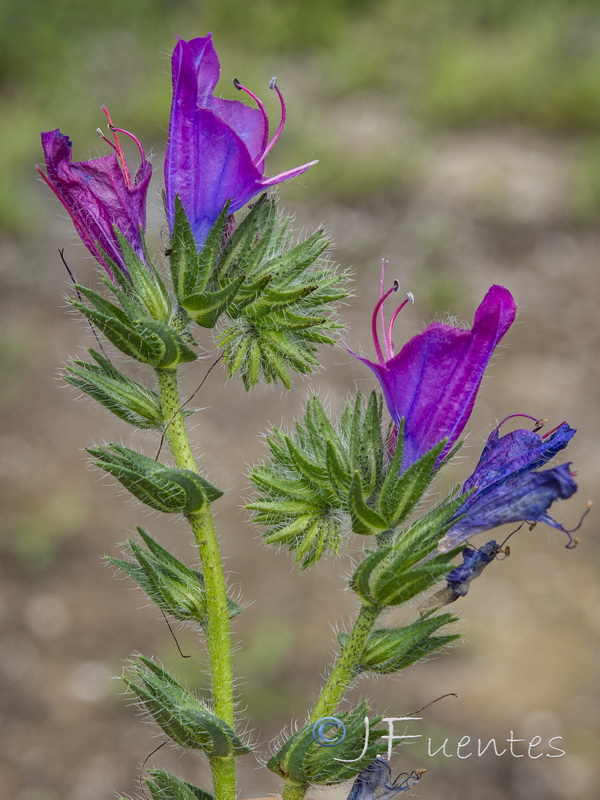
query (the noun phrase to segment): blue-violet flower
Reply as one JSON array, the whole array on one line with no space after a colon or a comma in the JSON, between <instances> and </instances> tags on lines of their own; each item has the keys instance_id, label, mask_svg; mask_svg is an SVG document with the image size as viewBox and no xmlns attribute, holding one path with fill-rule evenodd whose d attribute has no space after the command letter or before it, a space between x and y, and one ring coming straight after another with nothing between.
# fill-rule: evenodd
<instances>
[{"instance_id":1,"label":"blue-violet flower","mask_svg":"<svg viewBox=\"0 0 600 800\"><path fill-rule=\"evenodd\" d=\"M401 304L387 325L383 311L384 300L399 287L396 282L392 289L382 295L373 312L372 323L373 336L378 362L360 358L374 372L380 383L390 413L397 426L404 420L402 472L443 439L448 440L440 459L452 448L469 419L484 372L494 350L515 319L516 305L509 291L501 286L492 286L477 309L471 329L435 322L405 344L399 353L394 355L392 340L393 325L401 308L412 298L412 294ZM378 321L383 328L385 356L379 341Z\"/></svg>"},{"instance_id":2,"label":"blue-violet flower","mask_svg":"<svg viewBox=\"0 0 600 800\"><path fill-rule=\"evenodd\" d=\"M401 773L395 780L391 781L391 768L385 759L378 757L374 762L361 771L355 780L348 796L347 800L391 800L396 794L409 791L420 779L425 769L416 770L410 773Z\"/></svg>"},{"instance_id":3,"label":"blue-violet flower","mask_svg":"<svg viewBox=\"0 0 600 800\"><path fill-rule=\"evenodd\" d=\"M107 111L103 109L107 115L115 143L105 139L115 151L108 155L87 161L72 162L72 141L58 129L42 133L41 137L47 171L46 175L36 166L40 174L67 210L83 243L111 277L113 276L107 257L127 276L127 271L115 232L115 226L128 241L139 256L145 261L143 249L143 235L146 223L146 198L153 167L147 160L140 143L132 134L114 127ZM130 136L138 146L141 156L141 165L132 180L119 143L118 132Z\"/></svg>"},{"instance_id":4,"label":"blue-violet flower","mask_svg":"<svg viewBox=\"0 0 600 800\"><path fill-rule=\"evenodd\" d=\"M179 195L191 225L198 247L202 244L228 200L230 214L240 209L252 198L269 187L302 174L316 161L308 163L270 178L264 178L265 159L282 132L286 117L286 106L274 78L270 85L278 93L282 111L280 124L269 141L269 122L264 106L258 97L235 80L236 88L245 91L258 106L253 108L239 101L227 100L213 96L220 74L219 60L210 35L188 41L179 39L172 56L172 72L173 92L165 167L166 204L169 224L173 229L175 197Z\"/></svg>"},{"instance_id":5,"label":"blue-violet flower","mask_svg":"<svg viewBox=\"0 0 600 800\"><path fill-rule=\"evenodd\" d=\"M546 523L566 533L569 537L568 548L575 545L570 532L548 515L547 510L556 499L567 499L578 489L567 463L544 471L537 469L550 461L567 444L576 432L565 422L544 436L534 431L519 429L499 437L499 430L505 419L490 434L476 468L463 487L463 493L472 492L457 513L458 522L445 534L438 548L443 553L463 544L471 536L502 524L526 521Z\"/></svg>"}]
</instances>

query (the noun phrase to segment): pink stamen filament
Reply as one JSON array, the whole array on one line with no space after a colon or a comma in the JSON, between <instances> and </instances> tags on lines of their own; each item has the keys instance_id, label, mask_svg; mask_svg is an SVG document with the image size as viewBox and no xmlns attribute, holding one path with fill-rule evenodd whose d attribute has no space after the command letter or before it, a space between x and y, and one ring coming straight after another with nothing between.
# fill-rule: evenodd
<instances>
[{"instance_id":1,"label":"pink stamen filament","mask_svg":"<svg viewBox=\"0 0 600 800\"><path fill-rule=\"evenodd\" d=\"M409 291L406 298L395 311L391 319L387 329L386 342L386 349L388 354L388 358L393 357L394 352L394 348L392 340L392 335L393 329L397 316L407 303L414 303L414 296Z\"/></svg>"},{"instance_id":2,"label":"pink stamen filament","mask_svg":"<svg viewBox=\"0 0 600 800\"><path fill-rule=\"evenodd\" d=\"M553 429L542 436L543 439L545 439L555 432L560 428L563 423L564 425L566 421L563 421L557 426Z\"/></svg>"},{"instance_id":3,"label":"pink stamen filament","mask_svg":"<svg viewBox=\"0 0 600 800\"><path fill-rule=\"evenodd\" d=\"M265 107L260 98L246 87L236 78L234 78L233 83L236 89L240 91L244 91L246 93L253 99L262 115L264 120L264 129L263 140L261 146L263 153L256 163L260 163L264 158L264 152L267 145L269 132L269 122Z\"/></svg>"},{"instance_id":4,"label":"pink stamen filament","mask_svg":"<svg viewBox=\"0 0 600 800\"><path fill-rule=\"evenodd\" d=\"M499 430L501 426L502 426L509 420L513 418L525 418L529 419L533 421L538 425L542 420L536 418L531 415L518 413L510 415L505 418L497 425L496 430Z\"/></svg>"},{"instance_id":5,"label":"pink stamen filament","mask_svg":"<svg viewBox=\"0 0 600 800\"><path fill-rule=\"evenodd\" d=\"M388 296L399 289L399 282L395 280L393 285L379 300L374 309L372 316L372 333L374 344L378 359L382 366L385 362L379 339L377 327L377 321L378 313Z\"/></svg>"},{"instance_id":6,"label":"pink stamen filament","mask_svg":"<svg viewBox=\"0 0 600 800\"><path fill-rule=\"evenodd\" d=\"M274 89L278 95L281 107L281 117L279 125L275 133L265 148L261 157L259 163L263 161L269 153L279 138L284 128L287 116L285 100L277 84L277 80L274 76L269 84L269 88Z\"/></svg>"},{"instance_id":7,"label":"pink stamen filament","mask_svg":"<svg viewBox=\"0 0 600 800\"><path fill-rule=\"evenodd\" d=\"M117 130L114 126L109 112L106 106L102 105L101 109L105 114L108 120L109 128L113 134L115 145L114 149L116 150L118 158L120 162L125 182L129 189L132 185L130 176L121 146L119 138L117 134Z\"/></svg>"},{"instance_id":8,"label":"pink stamen filament","mask_svg":"<svg viewBox=\"0 0 600 800\"><path fill-rule=\"evenodd\" d=\"M140 155L142 161L146 161L144 149L139 139L135 135L128 131L111 125L111 131L121 133L129 137L135 143L138 148Z\"/></svg>"},{"instance_id":9,"label":"pink stamen filament","mask_svg":"<svg viewBox=\"0 0 600 800\"><path fill-rule=\"evenodd\" d=\"M114 143L107 138L103 133L100 127L99 126L96 130L96 131L100 138L114 150L116 150L117 149Z\"/></svg>"}]
</instances>

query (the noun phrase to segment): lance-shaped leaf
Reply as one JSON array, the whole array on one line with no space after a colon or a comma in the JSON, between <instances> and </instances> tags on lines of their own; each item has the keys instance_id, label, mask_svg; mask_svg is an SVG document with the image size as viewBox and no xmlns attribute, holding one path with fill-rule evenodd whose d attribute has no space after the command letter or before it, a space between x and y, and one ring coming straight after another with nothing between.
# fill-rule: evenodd
<instances>
[{"instance_id":1,"label":"lance-shaped leaf","mask_svg":"<svg viewBox=\"0 0 600 800\"><path fill-rule=\"evenodd\" d=\"M93 447L88 449L89 453L97 459L94 463L112 475L139 500L154 509L168 513L177 513L190 514L198 512L208 503L212 502L222 496L222 492L196 473L190 470L167 466L121 445L111 444L105 447Z\"/></svg>"},{"instance_id":2,"label":"lance-shaped leaf","mask_svg":"<svg viewBox=\"0 0 600 800\"><path fill-rule=\"evenodd\" d=\"M191 227L179 195L175 199L175 209L173 230L170 247L170 264L174 291L179 300L205 290L214 275L219 261L227 219L229 203L226 203L216 222L208 235L199 253Z\"/></svg>"},{"instance_id":3,"label":"lance-shaped leaf","mask_svg":"<svg viewBox=\"0 0 600 800\"><path fill-rule=\"evenodd\" d=\"M173 368L181 363L195 360L197 356L183 340L179 333L165 323L143 316L141 310L138 316L130 317L126 312L91 289L77 285L76 289L92 303L92 308L78 301L71 300L72 305L84 314L109 340L117 348L126 355L139 361L160 368ZM127 309L133 314L137 313L134 306Z\"/></svg>"},{"instance_id":4,"label":"lance-shaped leaf","mask_svg":"<svg viewBox=\"0 0 600 800\"><path fill-rule=\"evenodd\" d=\"M137 682L124 677L125 683L138 698L165 733L175 742L185 748L203 750L209 757L225 757L233 754L238 755L250 752L250 748L242 742L228 725L216 716L195 696L180 685L171 675L150 659L139 656L139 663L132 663L132 671Z\"/></svg>"},{"instance_id":5,"label":"lance-shaped leaf","mask_svg":"<svg viewBox=\"0 0 600 800\"><path fill-rule=\"evenodd\" d=\"M107 560L133 578L153 601L166 613L182 621L194 620L204 626L207 620L205 580L203 574L186 566L151 537L146 531L138 527L138 532L148 549L143 548L134 540L129 539L125 546L135 560L125 560L109 557ZM228 597L229 618L232 618L241 612L241 606Z\"/></svg>"},{"instance_id":6,"label":"lance-shaped leaf","mask_svg":"<svg viewBox=\"0 0 600 800\"><path fill-rule=\"evenodd\" d=\"M213 795L206 791L188 782L182 780L162 770L151 770L145 780L147 786L151 794L152 800L213 800Z\"/></svg>"},{"instance_id":7,"label":"lance-shaped leaf","mask_svg":"<svg viewBox=\"0 0 600 800\"><path fill-rule=\"evenodd\" d=\"M211 291L203 291L189 295L182 299L182 306L193 320L203 328L213 328L221 315L234 299L245 279L243 275L226 283L221 287Z\"/></svg>"},{"instance_id":8,"label":"lance-shaped leaf","mask_svg":"<svg viewBox=\"0 0 600 800\"><path fill-rule=\"evenodd\" d=\"M365 703L351 711L339 714L335 717L343 724L343 729L335 736L335 740L328 736L323 736L323 722L306 725L286 741L276 754L272 756L267 765L269 769L286 779L303 784L310 784L330 785L340 783L353 777L374 760L381 745L380 739L386 733L386 729L376 728L382 717L369 718L368 743L365 754L360 756L365 748L366 726L365 718L368 714L369 710ZM333 746L332 741L338 742Z\"/></svg>"},{"instance_id":9,"label":"lance-shaped leaf","mask_svg":"<svg viewBox=\"0 0 600 800\"><path fill-rule=\"evenodd\" d=\"M108 360L92 349L88 350L95 363L75 360L67 367L68 373L65 377L66 382L83 391L121 419L139 428L161 429L163 422L162 410L159 396L156 392L125 376Z\"/></svg>"},{"instance_id":10,"label":"lance-shaped leaf","mask_svg":"<svg viewBox=\"0 0 600 800\"><path fill-rule=\"evenodd\" d=\"M329 334L340 327L333 319L331 304L345 296L339 277L321 256L329 242L320 230L304 241L292 246L287 220L279 218L274 201L261 197L230 237L222 253L217 253L213 271L208 282L197 291L180 298L182 305L199 324L212 327L221 315L229 320L219 335L218 343L223 349L230 376L239 371L247 390L262 377L268 382L280 381L289 389L291 385L290 371L305 374L312 371L319 363L315 355L318 344L335 342Z\"/></svg>"},{"instance_id":11,"label":"lance-shaped leaf","mask_svg":"<svg viewBox=\"0 0 600 800\"><path fill-rule=\"evenodd\" d=\"M171 315L171 301L163 281L149 257L146 264L142 261L125 237L115 228L115 233L129 274L130 282L122 272L115 272L117 282L123 291L133 295L139 303L152 318L166 323Z\"/></svg>"},{"instance_id":12,"label":"lance-shaped leaf","mask_svg":"<svg viewBox=\"0 0 600 800\"><path fill-rule=\"evenodd\" d=\"M377 550L366 557L356 570L351 580L351 586L366 604L385 607L404 603L427 589L448 573L452 567L450 562L460 549L444 554L430 557L438 543L450 526L453 515L460 506L460 499L451 497L445 500L406 529L396 535L393 543Z\"/></svg>"},{"instance_id":13,"label":"lance-shaped leaf","mask_svg":"<svg viewBox=\"0 0 600 800\"><path fill-rule=\"evenodd\" d=\"M359 670L374 672L380 674L387 674L404 669L460 637L458 633L439 635L434 635L440 628L458 620L452 615L447 613L436 616L424 615L409 625L402 627L376 629L371 634L360 661ZM338 642L344 647L349 637L347 633L338 633Z\"/></svg>"}]
</instances>

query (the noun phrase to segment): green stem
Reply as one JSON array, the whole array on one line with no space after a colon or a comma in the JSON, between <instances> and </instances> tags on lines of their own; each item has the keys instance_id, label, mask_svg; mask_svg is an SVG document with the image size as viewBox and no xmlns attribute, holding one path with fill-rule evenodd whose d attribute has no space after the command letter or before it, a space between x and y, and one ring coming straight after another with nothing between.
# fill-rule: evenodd
<instances>
[{"instance_id":1,"label":"green stem","mask_svg":"<svg viewBox=\"0 0 600 800\"><path fill-rule=\"evenodd\" d=\"M208 504L203 510L188 516L198 549L205 581L207 609L207 620L205 632L210 665L214 713L233 729L234 725L234 705L231 637L225 578L215 529L210 507ZM184 422L179 395L176 372L168 369L157 369L157 376L163 412L166 421L165 436L178 467L198 472L198 470ZM216 800L235 800L235 769L234 756L210 758Z\"/></svg>"},{"instance_id":2,"label":"green stem","mask_svg":"<svg viewBox=\"0 0 600 800\"><path fill-rule=\"evenodd\" d=\"M308 724L313 724L324 717L333 715L355 676L368 639L374 625L382 609L375 606L362 606L348 639L340 654L318 699L309 717ZM287 779L283 792L283 800L302 800L309 785Z\"/></svg>"}]
</instances>

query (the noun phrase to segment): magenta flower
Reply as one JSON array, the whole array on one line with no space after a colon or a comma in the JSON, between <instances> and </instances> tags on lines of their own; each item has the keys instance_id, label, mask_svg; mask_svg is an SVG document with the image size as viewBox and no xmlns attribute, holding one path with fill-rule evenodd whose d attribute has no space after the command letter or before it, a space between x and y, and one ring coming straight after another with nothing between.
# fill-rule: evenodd
<instances>
[{"instance_id":1,"label":"magenta flower","mask_svg":"<svg viewBox=\"0 0 600 800\"><path fill-rule=\"evenodd\" d=\"M469 419L484 372L495 348L515 319L516 305L509 291L501 286L492 286L476 311L472 328L468 329L435 322L409 341L396 356L393 352L392 331L398 313L412 295L397 309L388 326L383 313L384 300L398 288L397 282L391 290L382 295L373 312L372 327L378 362L360 358L373 371L380 382L390 413L397 426L404 420L404 442L402 462L402 472L444 438L448 440L440 458L448 452L457 440ZM380 344L378 330L378 320L383 325L385 357Z\"/></svg>"},{"instance_id":2,"label":"magenta flower","mask_svg":"<svg viewBox=\"0 0 600 800\"><path fill-rule=\"evenodd\" d=\"M106 256L126 275L127 270L122 257L115 232L115 226L129 242L140 257L144 258L142 238L146 222L146 197L152 169L138 140L131 134L113 126L107 111L103 109L107 115L116 144L105 139L115 151L109 155L88 161L72 162L72 144L69 138L58 129L41 134L42 143L47 170L47 175L35 167L67 210L83 243L104 268L112 279L113 275ZM141 164L134 178L131 177L119 143L118 132L128 135L137 143L141 156Z\"/></svg>"},{"instance_id":3,"label":"magenta flower","mask_svg":"<svg viewBox=\"0 0 600 800\"><path fill-rule=\"evenodd\" d=\"M275 134L269 140L269 121L263 104L255 95L235 80L236 87L246 92L256 103L257 109L238 101L224 100L213 95L220 73L219 60L210 35L188 41L179 40L172 55L173 93L165 168L166 205L170 227L173 227L175 198L179 194L199 247L228 201L231 214L243 207L252 198L269 187L302 174L316 161L308 163L270 178L264 178L265 159L280 136L286 120L286 105L274 79L271 83L281 102L281 120Z\"/></svg>"}]
</instances>

